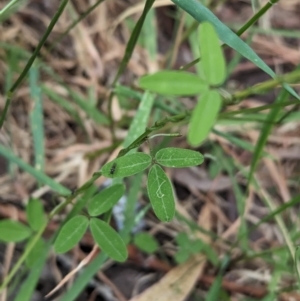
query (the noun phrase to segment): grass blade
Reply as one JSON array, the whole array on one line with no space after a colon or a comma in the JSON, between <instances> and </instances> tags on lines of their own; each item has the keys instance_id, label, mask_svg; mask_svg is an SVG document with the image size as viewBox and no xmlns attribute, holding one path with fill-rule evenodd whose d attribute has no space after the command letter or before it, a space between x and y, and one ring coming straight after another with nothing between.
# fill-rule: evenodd
<instances>
[{"instance_id":1,"label":"grass blade","mask_svg":"<svg viewBox=\"0 0 300 301\"><path fill-rule=\"evenodd\" d=\"M80 15L77 19L73 21L63 33L58 37L56 41L55 40L51 46L50 45L49 52L67 35L68 35L71 30L79 23L96 8L103 2L105 1L103 0L97 0L96 2Z\"/></svg>"},{"instance_id":2,"label":"grass blade","mask_svg":"<svg viewBox=\"0 0 300 301\"><path fill-rule=\"evenodd\" d=\"M91 118L97 123L100 124L108 125L109 121L107 117L96 108L95 106L84 99L77 93L68 88L68 92L78 106Z\"/></svg>"},{"instance_id":3,"label":"grass blade","mask_svg":"<svg viewBox=\"0 0 300 301\"><path fill-rule=\"evenodd\" d=\"M221 137L225 138L227 140L232 144L235 145L240 148L246 150L250 152L253 152L255 148L256 147L252 144L233 135L223 132L221 132L215 129L213 129L213 132ZM261 155L262 156L272 158L272 156L266 152L264 150Z\"/></svg>"},{"instance_id":4,"label":"grass blade","mask_svg":"<svg viewBox=\"0 0 300 301\"><path fill-rule=\"evenodd\" d=\"M130 182L128 196L124 213L124 226L121 231L120 234L124 241L127 242L130 240L130 234L135 224L135 209L138 198L138 197L140 190L141 185L142 187L143 174L141 173L136 175L135 175Z\"/></svg>"},{"instance_id":5,"label":"grass blade","mask_svg":"<svg viewBox=\"0 0 300 301\"><path fill-rule=\"evenodd\" d=\"M219 164L221 165L228 174L230 178L232 184L232 188L236 199L236 203L237 209L240 219L240 223L238 235L239 235L241 239L240 240L242 248L245 250L248 248L248 238L244 236L242 236L242 233L248 233L248 227L246 222L245 215L246 201L245 203L246 198L245 194L244 194L240 185L238 182L235 171L235 163L233 159L225 157L223 152L220 147L216 146L215 148L215 152L218 159Z\"/></svg>"},{"instance_id":6,"label":"grass blade","mask_svg":"<svg viewBox=\"0 0 300 301\"><path fill-rule=\"evenodd\" d=\"M10 161L14 163L22 169L34 177L36 180L45 185L47 185L55 191L63 195L70 194L70 190L46 175L42 172L34 168L25 162L20 158L13 154L11 150L1 145L0 146L0 155L1 155Z\"/></svg>"},{"instance_id":7,"label":"grass blade","mask_svg":"<svg viewBox=\"0 0 300 301\"><path fill-rule=\"evenodd\" d=\"M269 135L273 127L273 122L276 121L277 117L281 111L281 110L280 106L274 106L271 110L268 115L265 123L262 129L254 150L249 174L248 179L248 187L251 181L256 167L263 152L264 147L267 141ZM280 93L275 102L275 104L279 104L285 101L288 95L286 91L282 89Z\"/></svg>"},{"instance_id":8,"label":"grass blade","mask_svg":"<svg viewBox=\"0 0 300 301\"><path fill-rule=\"evenodd\" d=\"M112 86L115 86L116 82L117 82L120 75L122 74L126 67L131 57L141 31L148 12L151 8L155 0L147 0L142 14L135 26L133 31L127 44L125 51L125 53L119 67L118 71L114 80Z\"/></svg>"},{"instance_id":9,"label":"grass blade","mask_svg":"<svg viewBox=\"0 0 300 301\"><path fill-rule=\"evenodd\" d=\"M33 138L33 142L35 158L35 168L40 171L43 171L45 166L44 130L43 117L43 111L42 96L40 87L38 81L39 74L38 69L34 64L29 73L29 79L30 91L33 102L33 107L30 113L30 122Z\"/></svg>"},{"instance_id":10,"label":"grass blade","mask_svg":"<svg viewBox=\"0 0 300 301\"><path fill-rule=\"evenodd\" d=\"M146 92L145 92L143 96L138 109L135 115L134 119L131 123L127 136L123 144L124 147L127 147L142 134L147 126L148 121L154 101L154 97L152 93Z\"/></svg>"},{"instance_id":11,"label":"grass blade","mask_svg":"<svg viewBox=\"0 0 300 301\"><path fill-rule=\"evenodd\" d=\"M80 117L76 109L73 104L68 101L58 94L52 89L44 85L42 85L41 88L42 88L42 92L48 96L50 100L51 100L57 104L69 114L84 130L84 126Z\"/></svg>"}]
</instances>

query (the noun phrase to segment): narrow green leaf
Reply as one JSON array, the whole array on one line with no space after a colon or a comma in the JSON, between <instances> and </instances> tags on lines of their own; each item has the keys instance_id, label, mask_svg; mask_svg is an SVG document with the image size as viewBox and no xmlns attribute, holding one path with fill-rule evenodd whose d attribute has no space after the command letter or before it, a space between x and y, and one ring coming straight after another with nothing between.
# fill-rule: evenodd
<instances>
[{"instance_id":1,"label":"narrow green leaf","mask_svg":"<svg viewBox=\"0 0 300 301\"><path fill-rule=\"evenodd\" d=\"M29 237L32 233L30 229L26 226L19 222L12 220L7 219L0 221L0 241L9 242L17 242L22 241Z\"/></svg>"},{"instance_id":2,"label":"narrow green leaf","mask_svg":"<svg viewBox=\"0 0 300 301\"><path fill-rule=\"evenodd\" d=\"M294 259L294 265L298 281L298 286L300 289L300 248L298 245L295 250Z\"/></svg>"},{"instance_id":3,"label":"narrow green leaf","mask_svg":"<svg viewBox=\"0 0 300 301\"><path fill-rule=\"evenodd\" d=\"M223 275L219 274L218 275L215 279L215 280L211 286L205 299L207 301L214 301L219 300L220 293L222 290L221 285L222 287L222 276Z\"/></svg>"},{"instance_id":4,"label":"narrow green leaf","mask_svg":"<svg viewBox=\"0 0 300 301\"><path fill-rule=\"evenodd\" d=\"M90 223L90 227L93 237L100 248L110 257L114 260L121 262L125 261L128 255L126 246L124 242L117 232L105 222L96 218L91 218Z\"/></svg>"},{"instance_id":5,"label":"narrow green leaf","mask_svg":"<svg viewBox=\"0 0 300 301\"><path fill-rule=\"evenodd\" d=\"M118 202L123 195L125 191L125 186L122 184L115 184L103 190L94 196L90 201L88 207L88 212L90 216L97 216L108 211L109 210Z\"/></svg>"},{"instance_id":6,"label":"narrow green leaf","mask_svg":"<svg viewBox=\"0 0 300 301\"><path fill-rule=\"evenodd\" d=\"M27 219L30 226L34 231L37 231L47 223L47 219L45 214L44 211L43 206L41 201L37 199L30 199L27 205L26 209Z\"/></svg>"},{"instance_id":7,"label":"narrow green leaf","mask_svg":"<svg viewBox=\"0 0 300 301\"><path fill-rule=\"evenodd\" d=\"M144 8L142 13L134 28L132 32L129 40L126 46L125 52L121 62L117 73L114 79L112 86L115 86L121 74L122 74L126 67L131 57L136 44L140 35L145 19L155 0L146 0Z\"/></svg>"},{"instance_id":8,"label":"narrow green leaf","mask_svg":"<svg viewBox=\"0 0 300 301\"><path fill-rule=\"evenodd\" d=\"M156 73L139 78L139 86L144 89L164 95L195 95L208 90L207 84L198 76L194 74L188 72L180 71L170 71L166 70L164 71L160 71Z\"/></svg>"},{"instance_id":9,"label":"narrow green leaf","mask_svg":"<svg viewBox=\"0 0 300 301\"><path fill-rule=\"evenodd\" d=\"M163 170L158 164L154 164L149 171L147 185L148 193L151 204L156 215L161 221L167 222L171 221L174 216L175 212L175 202L173 190L172 185L169 179Z\"/></svg>"},{"instance_id":10,"label":"narrow green leaf","mask_svg":"<svg viewBox=\"0 0 300 301\"><path fill-rule=\"evenodd\" d=\"M158 32L157 29L156 19L157 21L156 14L156 10L152 9L151 8L146 16L140 37L142 39L143 45L142 45L147 51L149 55L149 57L151 61L155 61L158 54L157 45L158 40L157 35Z\"/></svg>"},{"instance_id":11,"label":"narrow green leaf","mask_svg":"<svg viewBox=\"0 0 300 301\"><path fill-rule=\"evenodd\" d=\"M0 10L0 22L2 23L7 19L14 13L22 6L26 3L24 0L20 1L21 0L10 0L12 1L8 1L6 5Z\"/></svg>"},{"instance_id":12,"label":"narrow green leaf","mask_svg":"<svg viewBox=\"0 0 300 301\"><path fill-rule=\"evenodd\" d=\"M140 152L136 152L138 153L129 154L125 156L121 157L118 158L104 165L101 170L103 175L104 176L108 178L127 177L133 175L142 171L149 167L151 163L152 159L150 155Z\"/></svg>"},{"instance_id":13,"label":"narrow green leaf","mask_svg":"<svg viewBox=\"0 0 300 301\"><path fill-rule=\"evenodd\" d=\"M109 119L96 107L85 100L84 97L83 97L76 92L68 88L68 91L70 95L73 99L76 104L92 119L98 124L102 124L107 125L109 124Z\"/></svg>"},{"instance_id":14,"label":"narrow green leaf","mask_svg":"<svg viewBox=\"0 0 300 301\"><path fill-rule=\"evenodd\" d=\"M159 246L157 241L153 237L153 236L146 232L140 232L134 236L134 244L141 250L150 254L156 252Z\"/></svg>"},{"instance_id":15,"label":"narrow green leaf","mask_svg":"<svg viewBox=\"0 0 300 301\"><path fill-rule=\"evenodd\" d=\"M50 88L45 85L42 85L41 88L43 93L47 95L50 99L51 100L57 104L69 114L83 129L84 127L82 121L75 106L75 105L67 100L62 96L55 92L56 91Z\"/></svg>"},{"instance_id":16,"label":"narrow green leaf","mask_svg":"<svg viewBox=\"0 0 300 301\"><path fill-rule=\"evenodd\" d=\"M37 170L28 164L18 157L13 154L12 150L11 150L0 145L0 154L6 158L10 161L16 164L25 171L33 176L39 182L49 186L50 187L55 191L63 195L69 194L70 190L66 188L62 185L46 175L42 172Z\"/></svg>"},{"instance_id":17,"label":"narrow green leaf","mask_svg":"<svg viewBox=\"0 0 300 301\"><path fill-rule=\"evenodd\" d=\"M226 68L225 61L223 53L218 36L213 26L207 22L203 22L200 27L200 39L199 37L200 45L200 49L202 60L202 64L203 72L209 84L215 86L220 85L224 82L226 75Z\"/></svg>"},{"instance_id":18,"label":"narrow green leaf","mask_svg":"<svg viewBox=\"0 0 300 301\"><path fill-rule=\"evenodd\" d=\"M140 188L142 185L143 178L143 174L141 173L136 175L129 179L129 192L128 192L126 204L124 212L124 225L120 232L120 234L122 238L126 243L130 241L130 234L136 223L136 220L137 216L135 212L136 206L136 204L138 200L138 196L141 191Z\"/></svg>"},{"instance_id":19,"label":"narrow green leaf","mask_svg":"<svg viewBox=\"0 0 300 301\"><path fill-rule=\"evenodd\" d=\"M250 152L253 152L255 148L255 146L249 142L248 142L237 137L233 134L222 132L219 131L214 129L213 132L218 135L224 138L230 142L231 144L235 145L240 148L241 148ZM272 158L272 156L266 152L264 151L263 150L262 156L270 158Z\"/></svg>"},{"instance_id":20,"label":"narrow green leaf","mask_svg":"<svg viewBox=\"0 0 300 301\"><path fill-rule=\"evenodd\" d=\"M30 122L33 139L34 152L35 158L35 167L37 170L44 171L45 161L44 134L43 104L42 95L41 90L38 79L39 75L38 67L34 63L29 72L29 79L30 91L33 102L33 106L30 115Z\"/></svg>"},{"instance_id":21,"label":"narrow green leaf","mask_svg":"<svg viewBox=\"0 0 300 301\"><path fill-rule=\"evenodd\" d=\"M142 134L147 126L148 121L154 101L154 95L152 94L148 91L146 91L143 95L137 111L136 112L134 117L130 125L127 136L124 141L123 146L125 148L127 147Z\"/></svg>"},{"instance_id":22,"label":"narrow green leaf","mask_svg":"<svg viewBox=\"0 0 300 301\"><path fill-rule=\"evenodd\" d=\"M71 249L79 242L86 231L89 223L88 218L80 215L81 216L76 216L71 219L63 226L58 235L58 236L55 241L54 246L56 252L58 253L62 253L66 252Z\"/></svg>"},{"instance_id":23,"label":"narrow green leaf","mask_svg":"<svg viewBox=\"0 0 300 301\"><path fill-rule=\"evenodd\" d=\"M240 225L238 230L240 234L248 232L248 226L246 222L245 215L245 206L247 197L246 197L245 193L239 183L236 176L236 169L235 162L232 158L225 155L223 149L215 144L213 148L219 164L226 172L228 174L232 184L232 187L236 202L237 209L240 219ZM249 247L249 243L248 238L249 236L242 237L239 241L241 247L245 252Z\"/></svg>"},{"instance_id":24,"label":"narrow green leaf","mask_svg":"<svg viewBox=\"0 0 300 301\"><path fill-rule=\"evenodd\" d=\"M191 120L189 126L188 139L189 143L193 146L197 146L201 144L207 137L216 120L222 104L222 100L220 94L214 90L210 90L200 96L197 104L192 113Z\"/></svg>"},{"instance_id":25,"label":"narrow green leaf","mask_svg":"<svg viewBox=\"0 0 300 301\"><path fill-rule=\"evenodd\" d=\"M269 220L278 215L289 208L293 207L299 203L300 203L300 195L296 195L296 196L287 202L280 206L276 209L264 217L257 223L252 227L251 226L250 231L252 231L262 224L263 223L267 222Z\"/></svg>"},{"instance_id":26,"label":"narrow green leaf","mask_svg":"<svg viewBox=\"0 0 300 301\"><path fill-rule=\"evenodd\" d=\"M196 151L191 150L187 149L183 149L179 148L170 147L168 148L164 148L160 150L156 153L155 158L156 162L164 166L169 167L176 167L180 168L185 167L196 166L202 164L204 160L203 155Z\"/></svg>"}]
</instances>

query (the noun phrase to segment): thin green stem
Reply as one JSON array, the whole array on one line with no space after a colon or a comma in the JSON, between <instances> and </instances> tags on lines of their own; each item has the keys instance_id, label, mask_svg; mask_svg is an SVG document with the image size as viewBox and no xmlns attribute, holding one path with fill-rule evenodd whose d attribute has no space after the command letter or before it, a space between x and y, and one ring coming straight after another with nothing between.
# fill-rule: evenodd
<instances>
[{"instance_id":1,"label":"thin green stem","mask_svg":"<svg viewBox=\"0 0 300 301\"><path fill-rule=\"evenodd\" d=\"M106 0L97 0L94 5L91 6L84 12L75 20L71 23L65 31L52 43L49 49L50 52L66 35L68 35L71 30L87 16L100 4Z\"/></svg>"},{"instance_id":2,"label":"thin green stem","mask_svg":"<svg viewBox=\"0 0 300 301\"><path fill-rule=\"evenodd\" d=\"M260 10L247 21L236 33L239 37L241 35L257 21L258 21L258 19L264 15L273 5L279 1L279 0L272 0L268 2L260 9Z\"/></svg>"},{"instance_id":3,"label":"thin green stem","mask_svg":"<svg viewBox=\"0 0 300 301\"><path fill-rule=\"evenodd\" d=\"M10 2L1 10L0 11L0 17L7 11L13 7L19 0L14 0Z\"/></svg>"},{"instance_id":4,"label":"thin green stem","mask_svg":"<svg viewBox=\"0 0 300 301\"><path fill-rule=\"evenodd\" d=\"M229 98L225 99L225 103L228 104L232 104L238 102L240 102L240 100L244 99L249 96L255 94L260 94L267 91L271 90L279 86L284 82L285 83L290 83L288 84L299 82L300 78L300 70L296 70L288 74L282 75L284 76L279 76L275 79L273 79L269 80L248 88L242 91L237 92L230 96Z\"/></svg>"},{"instance_id":5,"label":"thin green stem","mask_svg":"<svg viewBox=\"0 0 300 301\"><path fill-rule=\"evenodd\" d=\"M125 52L123 57L116 75L113 81L112 86L114 88L119 78L124 71L131 57L141 31L148 12L151 8L155 0L147 0L145 4L144 9L141 16L135 26L133 30L129 40L126 46ZM109 96L108 103L108 112L110 121L110 125L113 137L114 143L115 141L114 124L113 119L112 106L112 102L114 94L114 91L111 91Z\"/></svg>"},{"instance_id":6,"label":"thin green stem","mask_svg":"<svg viewBox=\"0 0 300 301\"><path fill-rule=\"evenodd\" d=\"M68 2L68 0L63 0L60 5L57 11L51 21L46 31L27 63L22 72L16 81L6 94L6 101L5 108L1 115L0 122L0 129L1 129L5 119L5 117L7 113L13 94L22 82L26 76L34 61L38 55L41 49L54 27L65 8Z\"/></svg>"},{"instance_id":7,"label":"thin green stem","mask_svg":"<svg viewBox=\"0 0 300 301\"><path fill-rule=\"evenodd\" d=\"M124 55L121 62L117 73L114 79L112 86L114 87L123 71L124 71L131 57L141 31L146 17L153 4L155 0L147 0L145 4L144 9L141 16L135 26L133 30L129 40L126 47Z\"/></svg>"},{"instance_id":8,"label":"thin green stem","mask_svg":"<svg viewBox=\"0 0 300 301\"><path fill-rule=\"evenodd\" d=\"M31 241L30 239L30 242L25 249L23 253L19 259L13 267L9 274L5 277L1 286L0 287L0 293L2 292L9 283L17 272L20 267L26 259L29 254L34 247L46 228L47 224L45 224L35 235Z\"/></svg>"}]
</instances>

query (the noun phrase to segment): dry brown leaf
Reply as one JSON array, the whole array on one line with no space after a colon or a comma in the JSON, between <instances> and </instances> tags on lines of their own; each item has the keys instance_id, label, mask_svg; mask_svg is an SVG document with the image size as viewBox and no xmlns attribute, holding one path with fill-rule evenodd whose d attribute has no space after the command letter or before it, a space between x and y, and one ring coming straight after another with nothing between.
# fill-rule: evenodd
<instances>
[{"instance_id":1,"label":"dry brown leaf","mask_svg":"<svg viewBox=\"0 0 300 301\"><path fill-rule=\"evenodd\" d=\"M206 261L205 256L201 254L197 254L192 257L186 262L175 267L169 272L157 283L152 286L146 290L141 294L131 299L130 301L181 301L185 300L190 293L203 271ZM207 229L205 230L210 230L211 222L210 209L209 205L205 205L202 210L199 219L201 221L201 225ZM202 234L199 234L202 240L208 242L208 238Z\"/></svg>"}]
</instances>

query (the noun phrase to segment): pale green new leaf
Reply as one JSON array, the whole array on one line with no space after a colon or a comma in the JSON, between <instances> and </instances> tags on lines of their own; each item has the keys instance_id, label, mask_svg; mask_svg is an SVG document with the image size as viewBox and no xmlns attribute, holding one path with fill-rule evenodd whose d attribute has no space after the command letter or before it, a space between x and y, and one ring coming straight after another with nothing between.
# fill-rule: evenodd
<instances>
[{"instance_id":1,"label":"pale green new leaf","mask_svg":"<svg viewBox=\"0 0 300 301\"><path fill-rule=\"evenodd\" d=\"M54 246L56 252L59 253L64 253L71 249L79 242L86 231L88 227L89 222L87 217L80 215L74 217L67 222L62 228L59 233L58 236L55 241Z\"/></svg>"},{"instance_id":2,"label":"pale green new leaf","mask_svg":"<svg viewBox=\"0 0 300 301\"><path fill-rule=\"evenodd\" d=\"M97 216L106 212L112 208L120 199L123 195L125 191L125 186L122 184L116 184L106 188L94 196L90 201L88 207L88 212L90 216Z\"/></svg>"},{"instance_id":3,"label":"pale green new leaf","mask_svg":"<svg viewBox=\"0 0 300 301\"><path fill-rule=\"evenodd\" d=\"M122 157L120 157L104 165L101 170L103 175L104 176L108 178L127 177L133 175L142 171L149 167L151 163L152 159L150 155L141 152L137 152L137 153L130 154Z\"/></svg>"},{"instance_id":4,"label":"pale green new leaf","mask_svg":"<svg viewBox=\"0 0 300 301\"><path fill-rule=\"evenodd\" d=\"M93 237L98 245L108 256L117 261L122 262L126 260L128 255L126 246L124 242L118 233L111 227L105 222L99 219L95 218L91 218L90 223L90 227Z\"/></svg>"},{"instance_id":5,"label":"pale green new leaf","mask_svg":"<svg viewBox=\"0 0 300 301\"><path fill-rule=\"evenodd\" d=\"M30 226L34 231L37 231L44 226L47 221L46 215L45 215L42 203L40 200L36 199L30 199L27 205L26 210L27 219Z\"/></svg>"},{"instance_id":6,"label":"pale green new leaf","mask_svg":"<svg viewBox=\"0 0 300 301\"><path fill-rule=\"evenodd\" d=\"M202 154L196 151L185 149L170 147L168 148L164 148L160 150L156 153L155 158L156 162L164 166L169 167L175 167L179 168L195 166L199 165L203 163L204 159Z\"/></svg>"},{"instance_id":7,"label":"pale green new leaf","mask_svg":"<svg viewBox=\"0 0 300 301\"><path fill-rule=\"evenodd\" d=\"M157 217L162 221L167 222L171 221L174 216L175 212L175 202L173 190L172 185L169 179L163 170L159 165L155 164L151 168L148 175L147 186L149 198L154 211Z\"/></svg>"},{"instance_id":8,"label":"pale green new leaf","mask_svg":"<svg viewBox=\"0 0 300 301\"><path fill-rule=\"evenodd\" d=\"M153 74L147 75L139 79L139 86L144 89L164 95L195 95L207 90L208 88L207 84L198 76L194 74L188 72L180 71L170 71L166 70L164 71L160 71Z\"/></svg>"},{"instance_id":9,"label":"pale green new leaf","mask_svg":"<svg viewBox=\"0 0 300 301\"><path fill-rule=\"evenodd\" d=\"M202 66L205 77L209 84L214 86L221 85L224 81L226 77L226 68L225 61L223 53L218 36L213 26L207 22L203 22L200 27L200 35L199 39L200 45L200 51L202 59Z\"/></svg>"},{"instance_id":10,"label":"pale green new leaf","mask_svg":"<svg viewBox=\"0 0 300 301\"><path fill-rule=\"evenodd\" d=\"M216 120L220 110L222 104L222 100L220 94L214 90L210 90L200 96L197 104L192 113L191 121L189 125L188 138L189 143L193 146L197 146L201 144L207 137Z\"/></svg>"},{"instance_id":11,"label":"pale green new leaf","mask_svg":"<svg viewBox=\"0 0 300 301\"><path fill-rule=\"evenodd\" d=\"M0 241L9 242L17 242L22 241L29 237L32 233L30 229L26 226L17 221L6 219L4 220L0 221Z\"/></svg>"}]
</instances>

